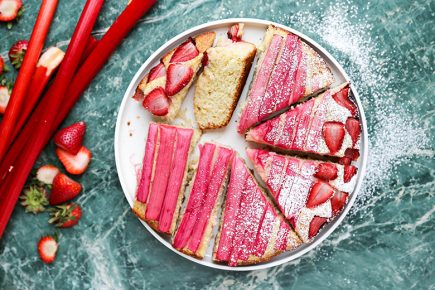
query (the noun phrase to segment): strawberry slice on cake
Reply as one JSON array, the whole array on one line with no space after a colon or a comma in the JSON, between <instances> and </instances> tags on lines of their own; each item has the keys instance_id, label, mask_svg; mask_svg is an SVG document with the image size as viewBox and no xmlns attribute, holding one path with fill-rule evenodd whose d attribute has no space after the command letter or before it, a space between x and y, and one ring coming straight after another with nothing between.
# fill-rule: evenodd
<instances>
[{"instance_id":1,"label":"strawberry slice on cake","mask_svg":"<svg viewBox=\"0 0 435 290\"><path fill-rule=\"evenodd\" d=\"M232 266L253 264L266 261L286 250L290 250L301 244L301 242L297 235L285 221L283 216L277 212L273 204L269 201L264 192L246 166L242 158L235 155L232 165L231 174L221 221L220 229L216 239L213 257L214 261L224 263Z\"/></svg>"},{"instance_id":2,"label":"strawberry slice on cake","mask_svg":"<svg viewBox=\"0 0 435 290\"><path fill-rule=\"evenodd\" d=\"M343 162L348 164L353 160L358 159L359 153L361 126L357 114L356 106L349 97L349 84L346 83L333 89L328 90L319 96L311 99L292 108L288 111L274 118L267 121L248 131L246 136L246 140L268 145L287 150L331 156L343 158Z\"/></svg>"},{"instance_id":3,"label":"strawberry slice on cake","mask_svg":"<svg viewBox=\"0 0 435 290\"><path fill-rule=\"evenodd\" d=\"M194 38L190 38L176 48L165 55L156 66L152 68L139 84L133 97L135 100L142 102L143 106L155 116L161 117L163 120L170 121L176 117L197 73L202 66L204 56L207 49L212 46L215 38L215 32L206 32L199 35Z\"/></svg>"},{"instance_id":4,"label":"strawberry slice on cake","mask_svg":"<svg viewBox=\"0 0 435 290\"><path fill-rule=\"evenodd\" d=\"M307 242L317 235L321 227L341 212L347 202L350 192L352 192L355 186L357 168L351 165L343 165L322 161L317 161L288 156L281 155L274 152L258 149L247 149L247 154L254 165L255 169L268 188L275 202L288 221L292 224L302 241ZM346 168L353 167L353 173L350 175L346 173Z\"/></svg>"},{"instance_id":5,"label":"strawberry slice on cake","mask_svg":"<svg viewBox=\"0 0 435 290\"><path fill-rule=\"evenodd\" d=\"M193 181L189 197L179 225L173 240L173 247L180 251L200 259L204 257L211 238L213 228L215 224L218 211L221 205L226 184L234 151L228 148L211 143L200 144L200 158Z\"/></svg>"},{"instance_id":6,"label":"strawberry slice on cake","mask_svg":"<svg viewBox=\"0 0 435 290\"><path fill-rule=\"evenodd\" d=\"M189 154L192 150L194 146L196 137L193 129L154 123L150 123L141 173L136 193L136 198L133 208L133 212L157 231L162 233L171 234L175 231L175 227L184 194L184 190L187 182L187 175Z\"/></svg>"},{"instance_id":7,"label":"strawberry slice on cake","mask_svg":"<svg viewBox=\"0 0 435 290\"><path fill-rule=\"evenodd\" d=\"M261 52L257 65L255 76L248 95L247 101L242 111L238 129L238 133L244 133L250 128L272 115L309 96L317 93L327 88L334 82L334 78L326 63L315 50L297 36L280 28L270 25L266 32L263 43L259 49Z\"/></svg>"}]
</instances>

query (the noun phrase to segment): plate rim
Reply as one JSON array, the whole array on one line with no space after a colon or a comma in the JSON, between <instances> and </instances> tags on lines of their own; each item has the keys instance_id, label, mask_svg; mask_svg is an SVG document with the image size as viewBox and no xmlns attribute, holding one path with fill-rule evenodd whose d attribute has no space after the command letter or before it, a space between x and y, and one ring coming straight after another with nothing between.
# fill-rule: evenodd
<instances>
[{"instance_id":1,"label":"plate rim","mask_svg":"<svg viewBox=\"0 0 435 290\"><path fill-rule=\"evenodd\" d=\"M360 191L365 174L368 154L368 136L367 123L363 107L355 85L350 80L349 76L338 62L328 51L315 41L303 33L287 26L282 24L267 20L252 18L229 18L208 22L195 26L176 35L162 45L148 57L146 61L139 68L131 80L123 96L123 98L118 110L114 138L114 149L116 169L118 177L123 193L131 208L133 203L128 196L126 182L122 176L120 168L121 166L119 148L122 117L127 102L131 96L131 92L135 89L135 86L144 70L154 59L158 55L164 50L188 35L203 29L210 28L214 26L241 22L256 25L272 25L279 27L297 35L310 45L323 53L336 67L339 72L346 81L350 82L350 86L358 107L363 133L361 143L362 158L358 176L352 196L342 213L336 218L333 224L312 242L304 248L287 257L278 260L265 262L257 265L233 267L225 265L197 259L183 253L175 249L146 223L138 218L138 219L145 227L159 242L179 255L189 260L201 265L216 269L235 271L248 271L266 269L287 263L300 257L320 245L324 240L330 236L341 223L352 207Z\"/></svg>"}]
</instances>

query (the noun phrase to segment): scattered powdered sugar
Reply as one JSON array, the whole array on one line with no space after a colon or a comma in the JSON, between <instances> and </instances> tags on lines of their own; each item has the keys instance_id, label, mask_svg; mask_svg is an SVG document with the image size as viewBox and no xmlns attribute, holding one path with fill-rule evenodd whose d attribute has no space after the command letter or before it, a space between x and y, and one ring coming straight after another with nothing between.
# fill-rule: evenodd
<instances>
[{"instance_id":1,"label":"scattered powdered sugar","mask_svg":"<svg viewBox=\"0 0 435 290\"><path fill-rule=\"evenodd\" d=\"M369 150L367 169L362 188L357 199L357 205L354 209L360 208L378 190L380 185L394 175L397 166L406 162L412 157L420 155L429 145L428 131L429 126L421 126L421 117L417 116L404 107L411 105L413 100L406 95L401 107L396 101L403 94L387 76L387 71L393 67L401 68L400 60L395 59L393 55L386 55L382 50L376 38L371 37L372 26L364 15L364 8L359 8L347 1L338 1L323 11L316 12L305 10L289 16L281 16L274 21L284 23L304 33L311 35L329 50L343 66L357 88L365 110L368 116ZM300 1L299 5L308 5L308 1Z\"/></svg>"}]
</instances>

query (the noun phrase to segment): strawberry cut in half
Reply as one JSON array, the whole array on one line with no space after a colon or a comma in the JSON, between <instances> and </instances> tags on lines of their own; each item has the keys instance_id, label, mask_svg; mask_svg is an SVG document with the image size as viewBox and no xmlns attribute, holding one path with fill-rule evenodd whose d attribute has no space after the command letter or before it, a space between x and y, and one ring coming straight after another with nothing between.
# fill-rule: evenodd
<instances>
[{"instance_id":1,"label":"strawberry cut in half","mask_svg":"<svg viewBox=\"0 0 435 290\"><path fill-rule=\"evenodd\" d=\"M199 52L192 38L189 38L189 40L185 42L178 47L177 47L172 56L170 60L170 63L177 63L186 62L194 58L199 55Z\"/></svg>"},{"instance_id":2,"label":"strawberry cut in half","mask_svg":"<svg viewBox=\"0 0 435 290\"><path fill-rule=\"evenodd\" d=\"M9 51L9 58L12 64L16 69L20 68L22 63L29 44L28 40L20 40L15 43L12 46Z\"/></svg>"},{"instance_id":3,"label":"strawberry cut in half","mask_svg":"<svg viewBox=\"0 0 435 290\"><path fill-rule=\"evenodd\" d=\"M158 78L162 77L166 75L166 70L164 65L161 61L160 63L151 69L148 75L148 79L147 81L148 83Z\"/></svg>"},{"instance_id":4,"label":"strawberry cut in half","mask_svg":"<svg viewBox=\"0 0 435 290\"><path fill-rule=\"evenodd\" d=\"M54 179L56 175L60 172L58 168L52 165L48 164L48 165L41 166L37 171L36 176L37 180L38 180L43 183L48 185L52 184Z\"/></svg>"},{"instance_id":5,"label":"strawberry cut in half","mask_svg":"<svg viewBox=\"0 0 435 290\"><path fill-rule=\"evenodd\" d=\"M53 182L50 197L49 199L50 205L56 205L61 204L74 198L79 195L82 189L81 184L73 180L67 176L61 173L60 173L54 178Z\"/></svg>"},{"instance_id":6,"label":"strawberry cut in half","mask_svg":"<svg viewBox=\"0 0 435 290\"><path fill-rule=\"evenodd\" d=\"M176 94L181 91L184 87L188 85L192 78L194 73L193 69L189 66L180 63L177 63L169 65L167 75L167 80L165 90L168 96L172 96Z\"/></svg>"},{"instance_id":7,"label":"strawberry cut in half","mask_svg":"<svg viewBox=\"0 0 435 290\"><path fill-rule=\"evenodd\" d=\"M326 122L323 127L323 136L326 144L331 154L334 154L340 150L342 146L345 134L345 130L343 124L339 122Z\"/></svg>"},{"instance_id":8,"label":"strawberry cut in half","mask_svg":"<svg viewBox=\"0 0 435 290\"><path fill-rule=\"evenodd\" d=\"M360 123L357 119L350 117L346 120L345 128L351 137L353 145L354 147L357 142L360 136L360 134L361 128Z\"/></svg>"},{"instance_id":9,"label":"strawberry cut in half","mask_svg":"<svg viewBox=\"0 0 435 290\"><path fill-rule=\"evenodd\" d=\"M45 236L40 239L38 243L38 252L40 257L43 262L49 264L53 262L55 260L58 249L58 244L56 235L55 237L48 235L50 236Z\"/></svg>"},{"instance_id":10,"label":"strawberry cut in half","mask_svg":"<svg viewBox=\"0 0 435 290\"><path fill-rule=\"evenodd\" d=\"M343 208L347 201L349 194L345 192L338 191L334 193L334 195L331 200L332 211L334 216L338 214Z\"/></svg>"},{"instance_id":11,"label":"strawberry cut in half","mask_svg":"<svg viewBox=\"0 0 435 290\"><path fill-rule=\"evenodd\" d=\"M321 204L325 202L330 198L331 198L334 193L334 189L327 183L319 181L320 182L315 183L311 189L308 198L306 206L309 208L312 208Z\"/></svg>"},{"instance_id":12,"label":"strawberry cut in half","mask_svg":"<svg viewBox=\"0 0 435 290\"><path fill-rule=\"evenodd\" d=\"M143 103L143 107L149 111L153 114L157 116L163 116L167 114L168 114L169 109L170 101L166 94L164 89L162 87L158 87L153 90L144 98Z\"/></svg>"},{"instance_id":13,"label":"strawberry cut in half","mask_svg":"<svg viewBox=\"0 0 435 290\"><path fill-rule=\"evenodd\" d=\"M357 172L357 168L355 166L351 165L345 165L344 168L344 182L347 183L348 183Z\"/></svg>"},{"instance_id":14,"label":"strawberry cut in half","mask_svg":"<svg viewBox=\"0 0 435 290\"><path fill-rule=\"evenodd\" d=\"M0 0L0 22L9 22L17 18L17 17L20 13L20 9L21 9L23 5L21 0Z\"/></svg>"},{"instance_id":15,"label":"strawberry cut in half","mask_svg":"<svg viewBox=\"0 0 435 290\"><path fill-rule=\"evenodd\" d=\"M53 224L57 227L63 228L67 228L75 226L78 223L82 216L82 210L79 204L74 203L70 203L66 205L57 206L49 210L51 217L49 223Z\"/></svg>"},{"instance_id":16,"label":"strawberry cut in half","mask_svg":"<svg viewBox=\"0 0 435 290\"><path fill-rule=\"evenodd\" d=\"M56 148L56 153L59 159L64 166L68 173L76 175L81 174L85 172L91 160L92 155L90 151L86 147L82 146L78 153L74 155L60 148Z\"/></svg>"},{"instance_id":17,"label":"strawberry cut in half","mask_svg":"<svg viewBox=\"0 0 435 290\"><path fill-rule=\"evenodd\" d=\"M320 179L325 180L327 181L336 179L338 176L338 170L336 166L334 164L326 162L322 162L324 163L320 163L317 167L317 170L314 176Z\"/></svg>"},{"instance_id":18,"label":"strawberry cut in half","mask_svg":"<svg viewBox=\"0 0 435 290\"><path fill-rule=\"evenodd\" d=\"M0 113L3 114L5 113L6 109L7 106L10 98L10 94L9 89L5 86L0 86Z\"/></svg>"},{"instance_id":19,"label":"strawberry cut in half","mask_svg":"<svg viewBox=\"0 0 435 290\"><path fill-rule=\"evenodd\" d=\"M355 105L349 98L349 86L345 88L333 95L333 99L340 105L346 108L351 112L352 116L355 116L357 111L357 109Z\"/></svg>"},{"instance_id":20,"label":"strawberry cut in half","mask_svg":"<svg viewBox=\"0 0 435 290\"><path fill-rule=\"evenodd\" d=\"M319 231L323 226L326 223L327 219L323 217L315 216L312 220L310 224L309 231L309 239L314 238L312 237L316 236Z\"/></svg>"},{"instance_id":21,"label":"strawberry cut in half","mask_svg":"<svg viewBox=\"0 0 435 290\"><path fill-rule=\"evenodd\" d=\"M78 153L82 147L84 137L86 130L86 126L85 122L78 122L62 129L55 134L54 140L55 144L62 149L74 155Z\"/></svg>"}]
</instances>

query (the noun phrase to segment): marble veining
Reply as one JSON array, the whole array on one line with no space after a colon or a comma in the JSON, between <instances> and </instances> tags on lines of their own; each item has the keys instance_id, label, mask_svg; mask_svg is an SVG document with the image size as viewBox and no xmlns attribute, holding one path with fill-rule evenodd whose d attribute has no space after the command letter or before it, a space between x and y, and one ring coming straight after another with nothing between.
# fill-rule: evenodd
<instances>
[{"instance_id":1,"label":"marble veining","mask_svg":"<svg viewBox=\"0 0 435 290\"><path fill-rule=\"evenodd\" d=\"M390 0L369 2L345 0L321 1L301 1L162 0L140 22L119 48L85 93L68 118L66 124L83 119L89 124L85 144L94 154L89 170L79 179L85 190L78 199L84 210L84 216L77 227L60 231L60 248L55 265L45 266L38 258L36 244L40 236L55 231L47 222L48 214L28 215L19 205L15 210L4 237L0 242L0 289L131 289L135 288L262 289L310 289L314 288L353 289L435 289L435 251L434 154L434 64L434 28L435 6L433 1ZM122 192L116 173L113 148L114 129L118 107L131 78L151 53L169 39L188 28L208 21L231 17L250 17L272 20L292 27L310 36L331 52L347 71L359 91L368 120L370 147L368 169L364 185L354 208L337 230L316 249L297 260L268 270L243 273L224 272L197 265L171 252L150 235L132 213ZM46 44L65 48L85 0L75 1L61 1ZM10 45L18 39L28 38L37 13L38 0L23 1L26 9L24 16L11 31L0 24L0 54L5 58ZM101 36L128 1L107 0L93 33ZM49 144L37 164L51 163L61 166L54 154L54 145Z\"/></svg>"}]
</instances>

